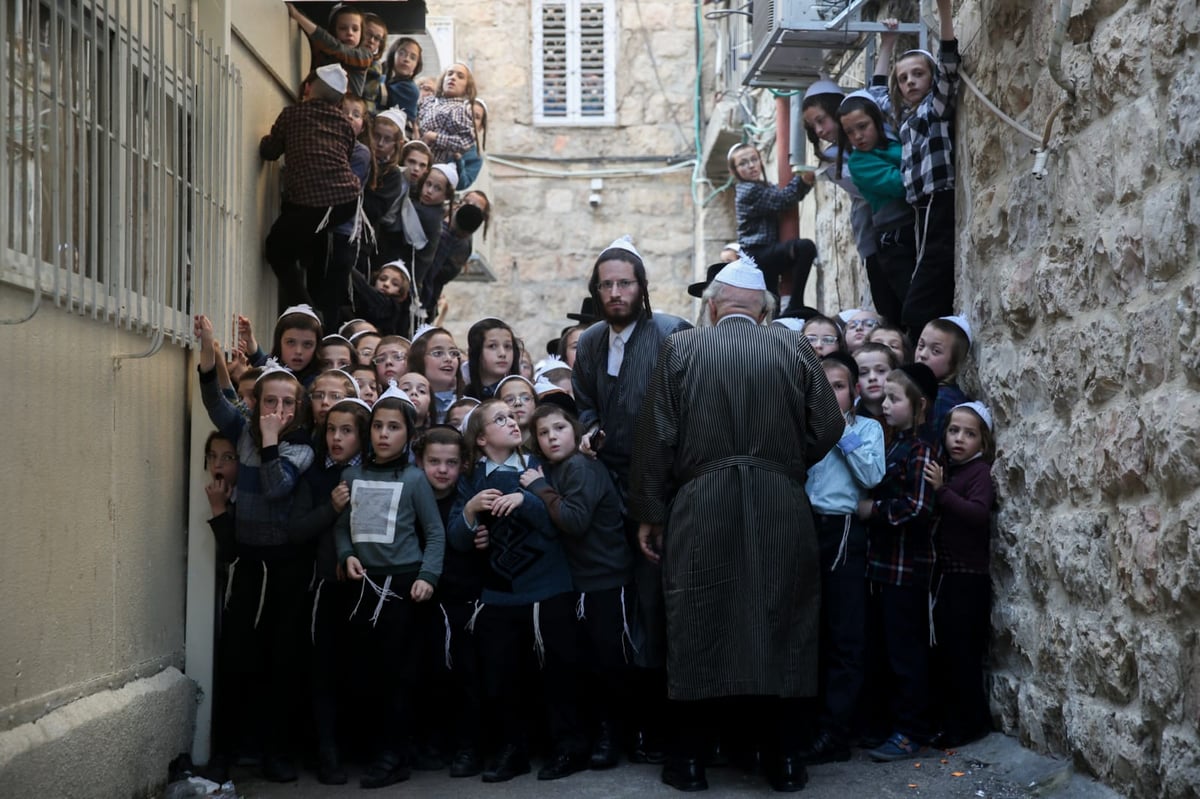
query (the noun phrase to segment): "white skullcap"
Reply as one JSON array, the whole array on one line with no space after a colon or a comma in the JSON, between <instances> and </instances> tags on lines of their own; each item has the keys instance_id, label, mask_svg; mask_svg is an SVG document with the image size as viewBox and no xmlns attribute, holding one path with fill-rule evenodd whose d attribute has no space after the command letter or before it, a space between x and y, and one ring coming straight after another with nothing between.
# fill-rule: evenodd
<instances>
[{"instance_id":1,"label":"white skullcap","mask_svg":"<svg viewBox=\"0 0 1200 799\"><path fill-rule=\"evenodd\" d=\"M738 288L766 291L766 283L762 272L757 266L753 259L748 256L744 255L739 259L732 262L726 266L714 277L713 281L721 283Z\"/></svg>"},{"instance_id":2,"label":"white skullcap","mask_svg":"<svg viewBox=\"0 0 1200 799\"><path fill-rule=\"evenodd\" d=\"M978 401L971 401L954 406L951 411L961 408L969 409L976 413L983 421L989 430L993 430L993 421L992 416L988 408Z\"/></svg>"},{"instance_id":3,"label":"white skullcap","mask_svg":"<svg viewBox=\"0 0 1200 799\"><path fill-rule=\"evenodd\" d=\"M497 384L495 392L495 395L498 399L501 388L508 382L516 380L523 382L532 390L534 390L534 384L522 375L508 375Z\"/></svg>"},{"instance_id":4,"label":"white skullcap","mask_svg":"<svg viewBox=\"0 0 1200 799\"><path fill-rule=\"evenodd\" d=\"M263 365L261 373L255 381L256 385L264 379L270 376L276 377L281 375L285 375L299 382L294 373L287 367L279 363L277 359L269 356Z\"/></svg>"},{"instance_id":5,"label":"white skullcap","mask_svg":"<svg viewBox=\"0 0 1200 799\"><path fill-rule=\"evenodd\" d=\"M336 409L337 405L340 405L344 403L353 403L367 410L368 412L372 410L372 406L362 399L358 397L347 397L339 400L331 410L331 414Z\"/></svg>"},{"instance_id":6,"label":"white skullcap","mask_svg":"<svg viewBox=\"0 0 1200 799\"><path fill-rule=\"evenodd\" d=\"M306 315L320 322L320 318L311 306L307 304L300 304L285 308L278 318L277 321L291 314L301 314Z\"/></svg>"},{"instance_id":7,"label":"white skullcap","mask_svg":"<svg viewBox=\"0 0 1200 799\"><path fill-rule=\"evenodd\" d=\"M959 315L945 316L938 318L941 320L947 321L958 327L964 333L967 338L969 346L973 345L973 336L971 327L965 316Z\"/></svg>"},{"instance_id":8,"label":"white skullcap","mask_svg":"<svg viewBox=\"0 0 1200 799\"><path fill-rule=\"evenodd\" d=\"M854 308L849 309L844 309L838 313L838 317L843 323L848 322L851 318L862 311L862 309Z\"/></svg>"},{"instance_id":9,"label":"white skullcap","mask_svg":"<svg viewBox=\"0 0 1200 799\"><path fill-rule=\"evenodd\" d=\"M386 268L392 268L401 271L410 282L412 281L412 276L404 261L399 259L395 259L380 266L381 271Z\"/></svg>"},{"instance_id":10,"label":"white skullcap","mask_svg":"<svg viewBox=\"0 0 1200 799\"><path fill-rule=\"evenodd\" d=\"M407 123L407 116L405 112L398 107L392 107L377 114L376 119L386 119L395 124L401 132L405 131Z\"/></svg>"},{"instance_id":11,"label":"white skullcap","mask_svg":"<svg viewBox=\"0 0 1200 799\"><path fill-rule=\"evenodd\" d=\"M448 181L451 192L455 191L459 178L457 169L453 163L440 163L433 165L432 169L440 171L445 175Z\"/></svg>"},{"instance_id":12,"label":"white skullcap","mask_svg":"<svg viewBox=\"0 0 1200 799\"><path fill-rule=\"evenodd\" d=\"M405 391L401 390L394 379L389 380L389 387L376 399L375 406L384 400L393 398L402 400L415 408L415 404Z\"/></svg>"},{"instance_id":13,"label":"white skullcap","mask_svg":"<svg viewBox=\"0 0 1200 799\"><path fill-rule=\"evenodd\" d=\"M434 330L439 329L434 326L426 323L423 323L418 326L414 334L413 339L414 343L424 335Z\"/></svg>"},{"instance_id":14,"label":"white skullcap","mask_svg":"<svg viewBox=\"0 0 1200 799\"><path fill-rule=\"evenodd\" d=\"M877 100L868 90L863 89L848 93L841 101L841 105L852 99L859 98L869 100L872 104L879 105Z\"/></svg>"},{"instance_id":15,"label":"white skullcap","mask_svg":"<svg viewBox=\"0 0 1200 799\"><path fill-rule=\"evenodd\" d=\"M802 332L804 324L804 320L796 318L786 317L778 318L772 321L772 324L779 325L796 332Z\"/></svg>"},{"instance_id":16,"label":"white skullcap","mask_svg":"<svg viewBox=\"0 0 1200 799\"><path fill-rule=\"evenodd\" d=\"M732 157L734 152L738 149L747 146L754 146L747 142L738 142L731 146L727 152L727 160Z\"/></svg>"},{"instance_id":17,"label":"white skullcap","mask_svg":"<svg viewBox=\"0 0 1200 799\"><path fill-rule=\"evenodd\" d=\"M622 249L631 252L640 259L643 259L640 253L636 248L630 235L626 234L618 238L608 245L605 249Z\"/></svg>"},{"instance_id":18,"label":"white skullcap","mask_svg":"<svg viewBox=\"0 0 1200 799\"><path fill-rule=\"evenodd\" d=\"M813 96L825 94L833 94L844 95L847 93L837 83L827 78L821 78L816 81L806 89L803 99L807 99Z\"/></svg>"},{"instance_id":19,"label":"white skullcap","mask_svg":"<svg viewBox=\"0 0 1200 799\"><path fill-rule=\"evenodd\" d=\"M344 68L339 64L333 63L317 68L316 73L319 79L339 94L346 94L348 87L348 77Z\"/></svg>"},{"instance_id":20,"label":"white skullcap","mask_svg":"<svg viewBox=\"0 0 1200 799\"><path fill-rule=\"evenodd\" d=\"M558 392L565 393L562 388L551 382L543 376L538 378L534 387L536 394L539 399L549 394Z\"/></svg>"},{"instance_id":21,"label":"white skullcap","mask_svg":"<svg viewBox=\"0 0 1200 799\"><path fill-rule=\"evenodd\" d=\"M559 370L564 370L571 371L571 367L563 360L557 356L553 355L548 355L547 357L537 362L534 367L534 377L535 383L540 382L547 373Z\"/></svg>"}]
</instances>

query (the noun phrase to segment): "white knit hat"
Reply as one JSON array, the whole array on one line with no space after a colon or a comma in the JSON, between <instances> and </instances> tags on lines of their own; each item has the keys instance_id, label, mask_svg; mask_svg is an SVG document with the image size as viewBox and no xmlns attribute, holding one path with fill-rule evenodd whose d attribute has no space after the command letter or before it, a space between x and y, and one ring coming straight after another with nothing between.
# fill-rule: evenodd
<instances>
[{"instance_id":1,"label":"white knit hat","mask_svg":"<svg viewBox=\"0 0 1200 799\"><path fill-rule=\"evenodd\" d=\"M993 430L993 421L992 414L986 406L977 401L969 401L971 402L961 403L953 407L951 411L961 408L969 409L976 413L983 421L989 430Z\"/></svg>"},{"instance_id":2,"label":"white knit hat","mask_svg":"<svg viewBox=\"0 0 1200 799\"><path fill-rule=\"evenodd\" d=\"M762 272L752 258L744 254L740 259L732 262L726 266L714 277L713 281L721 283L738 288L766 291L766 283Z\"/></svg>"},{"instance_id":3,"label":"white knit hat","mask_svg":"<svg viewBox=\"0 0 1200 799\"><path fill-rule=\"evenodd\" d=\"M332 63L316 69L316 74L319 79L339 94L346 94L348 87L348 77L346 71L340 64Z\"/></svg>"},{"instance_id":4,"label":"white knit hat","mask_svg":"<svg viewBox=\"0 0 1200 799\"><path fill-rule=\"evenodd\" d=\"M969 346L973 346L973 335L971 327L965 316L959 315L945 316L938 318L941 320L947 321L958 327L965 335L968 341Z\"/></svg>"},{"instance_id":5,"label":"white knit hat","mask_svg":"<svg viewBox=\"0 0 1200 799\"><path fill-rule=\"evenodd\" d=\"M450 190L453 192L458 183L459 177L457 169L453 163L440 163L433 165L432 169L440 171L445 175L449 183Z\"/></svg>"},{"instance_id":6,"label":"white knit hat","mask_svg":"<svg viewBox=\"0 0 1200 799\"><path fill-rule=\"evenodd\" d=\"M407 124L407 116L405 112L398 107L392 107L377 114L376 119L382 118L388 120L397 126L401 132L405 131Z\"/></svg>"}]
</instances>

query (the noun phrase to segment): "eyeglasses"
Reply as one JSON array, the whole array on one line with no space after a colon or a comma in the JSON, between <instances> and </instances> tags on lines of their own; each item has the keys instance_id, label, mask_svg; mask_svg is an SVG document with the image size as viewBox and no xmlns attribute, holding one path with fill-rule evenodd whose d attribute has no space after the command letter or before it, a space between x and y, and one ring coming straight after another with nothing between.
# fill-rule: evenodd
<instances>
[{"instance_id":1,"label":"eyeglasses","mask_svg":"<svg viewBox=\"0 0 1200 799\"><path fill-rule=\"evenodd\" d=\"M874 329L879 325L879 320L873 319L858 319L856 320L851 320L846 323L847 328L854 329L864 328L869 330Z\"/></svg>"},{"instance_id":2,"label":"eyeglasses","mask_svg":"<svg viewBox=\"0 0 1200 799\"><path fill-rule=\"evenodd\" d=\"M805 336L809 343L814 346L818 344L829 346L836 345L838 342L838 337L829 335L821 336L814 334L810 334Z\"/></svg>"},{"instance_id":3,"label":"eyeglasses","mask_svg":"<svg viewBox=\"0 0 1200 799\"><path fill-rule=\"evenodd\" d=\"M381 365L389 363L401 363L405 361L407 357L406 353L393 352L375 356L372 360L373 363L377 365Z\"/></svg>"},{"instance_id":4,"label":"eyeglasses","mask_svg":"<svg viewBox=\"0 0 1200 799\"><path fill-rule=\"evenodd\" d=\"M227 464L237 462L238 459L236 453L223 453L207 452L205 456L206 463L214 463L219 461L220 463Z\"/></svg>"},{"instance_id":5,"label":"eyeglasses","mask_svg":"<svg viewBox=\"0 0 1200 799\"><path fill-rule=\"evenodd\" d=\"M359 349L358 348L358 353L361 358L370 358L374 352L374 348L365 346Z\"/></svg>"},{"instance_id":6,"label":"eyeglasses","mask_svg":"<svg viewBox=\"0 0 1200 799\"><path fill-rule=\"evenodd\" d=\"M506 427L511 423L516 424L516 419L513 415L507 414L497 414L491 421L491 423L498 427Z\"/></svg>"},{"instance_id":7,"label":"eyeglasses","mask_svg":"<svg viewBox=\"0 0 1200 799\"><path fill-rule=\"evenodd\" d=\"M458 360L462 354L460 350L456 349L443 349L439 348L428 351L427 356L439 360L448 357Z\"/></svg>"},{"instance_id":8,"label":"eyeglasses","mask_svg":"<svg viewBox=\"0 0 1200 799\"><path fill-rule=\"evenodd\" d=\"M322 402L327 399L336 402L346 398L347 394L335 391L313 391L310 396L314 402Z\"/></svg>"},{"instance_id":9,"label":"eyeglasses","mask_svg":"<svg viewBox=\"0 0 1200 799\"><path fill-rule=\"evenodd\" d=\"M625 279L614 281L602 281L597 284L598 291L604 293L610 293L616 290L620 292L627 291L637 284L637 280L632 280Z\"/></svg>"},{"instance_id":10,"label":"eyeglasses","mask_svg":"<svg viewBox=\"0 0 1200 799\"><path fill-rule=\"evenodd\" d=\"M531 394L523 393L524 394L512 395L504 399L507 404L511 406L523 405L528 404L533 402L534 398Z\"/></svg>"}]
</instances>

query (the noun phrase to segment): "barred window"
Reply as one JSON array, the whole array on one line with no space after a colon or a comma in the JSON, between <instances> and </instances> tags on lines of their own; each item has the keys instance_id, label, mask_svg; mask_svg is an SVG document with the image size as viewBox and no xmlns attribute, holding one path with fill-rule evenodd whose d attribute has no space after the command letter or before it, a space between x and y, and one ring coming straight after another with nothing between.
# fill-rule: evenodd
<instances>
[{"instance_id":1,"label":"barred window","mask_svg":"<svg viewBox=\"0 0 1200 799\"><path fill-rule=\"evenodd\" d=\"M613 0L533 0L534 121L539 124L556 125L615 125L615 9Z\"/></svg>"},{"instance_id":2,"label":"barred window","mask_svg":"<svg viewBox=\"0 0 1200 799\"><path fill-rule=\"evenodd\" d=\"M186 18L153 2L127 20L117 15L129 9L92 0L12 0L0 13L0 74L6 76L0 98L0 119L8 121L0 135L0 280L34 290L31 314L44 294L60 307L154 336L154 350L166 339L190 343L190 314L198 302L213 316L226 318L237 287L224 273L235 260L240 220L236 195L235 143L239 135L240 78L228 58L194 36Z\"/></svg>"}]
</instances>

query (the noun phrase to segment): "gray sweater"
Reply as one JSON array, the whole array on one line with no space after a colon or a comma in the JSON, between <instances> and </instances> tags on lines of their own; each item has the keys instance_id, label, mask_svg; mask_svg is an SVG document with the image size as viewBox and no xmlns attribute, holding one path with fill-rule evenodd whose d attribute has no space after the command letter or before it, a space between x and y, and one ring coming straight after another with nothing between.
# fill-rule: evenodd
<instances>
[{"instance_id":1,"label":"gray sweater","mask_svg":"<svg viewBox=\"0 0 1200 799\"><path fill-rule=\"evenodd\" d=\"M417 578L436 586L443 564L445 537L443 524L433 492L423 472L414 466L398 461L382 465L369 464L347 467L341 477L350 486L351 501L338 518L335 531L338 562L343 563L352 554L360 560L367 572L388 575L416 573Z\"/></svg>"}]
</instances>

